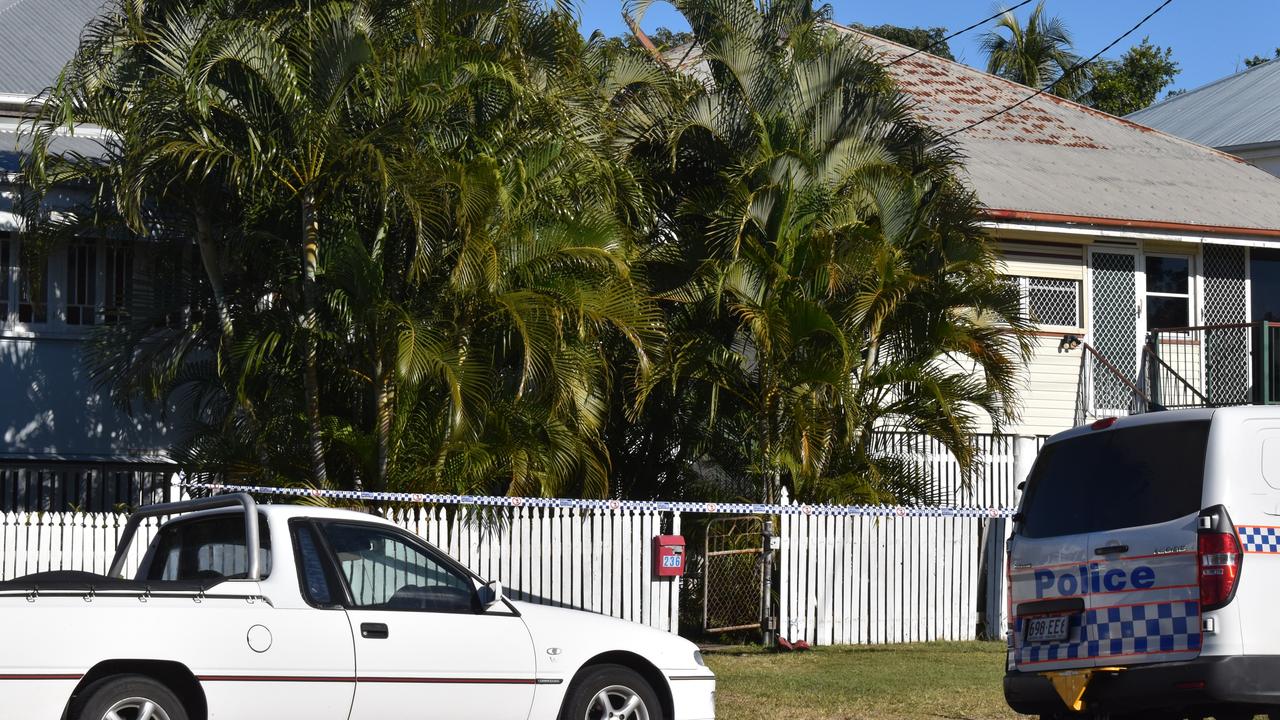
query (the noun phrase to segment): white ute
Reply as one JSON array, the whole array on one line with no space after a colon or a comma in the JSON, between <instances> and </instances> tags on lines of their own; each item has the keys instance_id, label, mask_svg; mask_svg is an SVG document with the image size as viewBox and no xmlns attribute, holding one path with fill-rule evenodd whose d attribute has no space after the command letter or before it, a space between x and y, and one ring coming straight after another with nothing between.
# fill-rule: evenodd
<instances>
[{"instance_id":1,"label":"white ute","mask_svg":"<svg viewBox=\"0 0 1280 720\"><path fill-rule=\"evenodd\" d=\"M248 495L228 495L147 508L131 517L109 576L64 572L38 574L0 584L0 613L4 629L0 655L0 717L57 720L470 720L708 720L714 717L714 677L692 643L665 632L599 615L507 600L499 583L486 583L419 538L379 518L357 512L292 506L257 506ZM132 581L119 578L141 518L173 516L157 533Z\"/></svg>"},{"instance_id":2,"label":"white ute","mask_svg":"<svg viewBox=\"0 0 1280 720\"><path fill-rule=\"evenodd\" d=\"M1262 713L1280 719L1280 446L1280 407L1242 407L1157 412L1117 420L1110 418L1057 435L1047 441L1032 470L1010 543L1012 625L1004 694L1013 710L1042 717L1165 720L1188 718L1245 719Z\"/></svg>"}]
</instances>

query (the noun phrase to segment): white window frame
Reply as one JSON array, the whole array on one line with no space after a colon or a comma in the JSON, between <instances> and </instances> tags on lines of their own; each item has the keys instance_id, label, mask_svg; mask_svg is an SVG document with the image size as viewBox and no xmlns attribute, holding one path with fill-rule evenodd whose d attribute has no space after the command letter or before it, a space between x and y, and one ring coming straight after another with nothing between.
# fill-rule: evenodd
<instances>
[{"instance_id":1,"label":"white window frame","mask_svg":"<svg viewBox=\"0 0 1280 720\"><path fill-rule=\"evenodd\" d=\"M1143 315L1143 327L1147 335L1154 329L1151 325L1148 298L1152 297L1163 298L1185 298L1187 305L1187 327L1195 327L1198 323L1197 305L1199 274L1195 254L1160 251L1144 251L1141 260L1141 288L1142 294L1141 311ZM1156 292L1148 290L1147 260L1153 257L1178 259L1187 261L1187 291L1183 293Z\"/></svg>"}]
</instances>

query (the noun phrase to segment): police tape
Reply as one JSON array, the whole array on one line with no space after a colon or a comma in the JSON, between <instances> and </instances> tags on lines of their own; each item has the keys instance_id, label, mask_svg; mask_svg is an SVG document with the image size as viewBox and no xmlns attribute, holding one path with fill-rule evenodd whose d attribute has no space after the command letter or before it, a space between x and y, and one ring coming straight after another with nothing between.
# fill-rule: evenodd
<instances>
[{"instance_id":1,"label":"police tape","mask_svg":"<svg viewBox=\"0 0 1280 720\"><path fill-rule=\"evenodd\" d=\"M179 487L209 491L213 493L246 493L256 495L433 505L445 505L520 508L559 508L589 510L624 510L648 512L655 511L682 513L795 515L806 516L914 517L1009 518L1015 510L1000 508L926 506L775 504L668 501L657 501L515 497L355 491L306 488L270 487L208 483L179 483Z\"/></svg>"}]
</instances>

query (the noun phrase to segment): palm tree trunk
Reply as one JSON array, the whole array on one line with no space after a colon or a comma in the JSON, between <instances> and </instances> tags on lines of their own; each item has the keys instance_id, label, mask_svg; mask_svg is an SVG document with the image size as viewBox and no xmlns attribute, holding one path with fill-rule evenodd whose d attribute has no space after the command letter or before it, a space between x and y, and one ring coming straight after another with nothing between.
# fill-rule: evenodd
<instances>
[{"instance_id":1,"label":"palm tree trunk","mask_svg":"<svg viewBox=\"0 0 1280 720\"><path fill-rule=\"evenodd\" d=\"M324 446L320 423L318 370L318 361L315 335L318 325L318 315L316 307L315 286L318 263L318 242L319 232L318 221L315 216L315 197L308 191L303 197L302 217L303 223L303 298L305 315L303 332L304 370L304 389L306 412L309 428L309 441L313 478L318 487L324 487L328 485L327 469L324 454Z\"/></svg>"},{"instance_id":2,"label":"palm tree trunk","mask_svg":"<svg viewBox=\"0 0 1280 720\"><path fill-rule=\"evenodd\" d=\"M380 353L375 369L375 404L377 469L376 480L379 489L386 488L386 477L389 460L390 439L393 416L394 387L391 370L383 370L386 365Z\"/></svg>"},{"instance_id":3,"label":"palm tree trunk","mask_svg":"<svg viewBox=\"0 0 1280 720\"><path fill-rule=\"evenodd\" d=\"M202 264L206 274L214 300L220 328L224 342L233 337L233 324L225 294L220 258L208 208L203 203L197 207L195 214L197 242Z\"/></svg>"}]
</instances>

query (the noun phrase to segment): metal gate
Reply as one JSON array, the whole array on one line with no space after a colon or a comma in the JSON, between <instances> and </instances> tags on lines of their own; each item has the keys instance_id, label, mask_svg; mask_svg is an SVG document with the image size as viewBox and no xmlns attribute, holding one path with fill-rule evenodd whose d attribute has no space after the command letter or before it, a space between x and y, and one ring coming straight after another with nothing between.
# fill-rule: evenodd
<instances>
[{"instance_id":1,"label":"metal gate","mask_svg":"<svg viewBox=\"0 0 1280 720\"><path fill-rule=\"evenodd\" d=\"M759 516L714 519L707 523L705 543L705 585L703 591L703 629L708 632L726 632L761 628L763 612L764 564L763 535L765 522Z\"/></svg>"}]
</instances>

